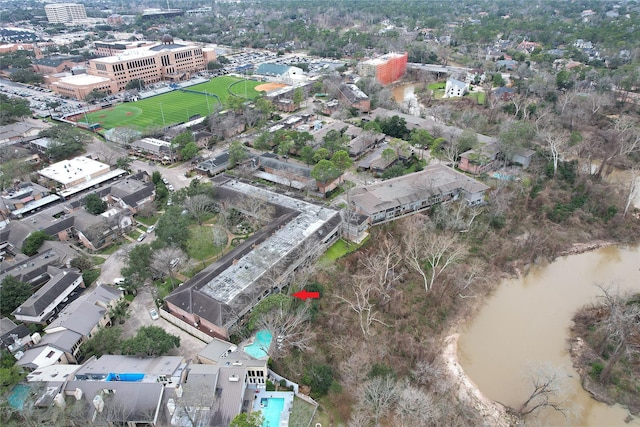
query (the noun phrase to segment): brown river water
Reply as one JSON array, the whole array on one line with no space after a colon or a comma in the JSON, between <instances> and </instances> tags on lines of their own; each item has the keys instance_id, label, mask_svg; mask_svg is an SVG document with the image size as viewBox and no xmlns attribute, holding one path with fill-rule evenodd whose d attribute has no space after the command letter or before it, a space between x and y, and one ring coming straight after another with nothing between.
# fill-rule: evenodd
<instances>
[{"instance_id":1,"label":"brown river water","mask_svg":"<svg viewBox=\"0 0 640 427\"><path fill-rule=\"evenodd\" d=\"M515 406L524 401L528 393L527 368L541 364L550 364L561 368L567 372L572 389L568 397L577 414L569 424L563 416L556 413L541 413L541 425L565 425L593 427L640 426L640 417L628 424L623 421L629 412L619 406L611 406L595 401L580 387L579 376L573 368L568 352L568 338L572 315L581 306L595 301L600 291L594 283L614 284L620 288L640 292L640 247L622 247L612 246L590 252L560 258L550 264L536 267L525 277L504 281L460 335L458 355L462 367L483 393L491 399L507 405Z\"/></svg>"}]
</instances>

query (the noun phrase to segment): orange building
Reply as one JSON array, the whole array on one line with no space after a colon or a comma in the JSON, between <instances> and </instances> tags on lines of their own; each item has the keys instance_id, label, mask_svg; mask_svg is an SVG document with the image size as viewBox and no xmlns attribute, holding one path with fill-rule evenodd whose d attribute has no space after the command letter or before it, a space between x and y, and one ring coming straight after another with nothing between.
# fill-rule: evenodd
<instances>
[{"instance_id":1,"label":"orange building","mask_svg":"<svg viewBox=\"0 0 640 427\"><path fill-rule=\"evenodd\" d=\"M358 72L361 76L374 77L376 78L378 82L384 85L394 82L401 78L405 74L408 58L408 54L406 53L390 53L377 58L362 62L357 66Z\"/></svg>"}]
</instances>

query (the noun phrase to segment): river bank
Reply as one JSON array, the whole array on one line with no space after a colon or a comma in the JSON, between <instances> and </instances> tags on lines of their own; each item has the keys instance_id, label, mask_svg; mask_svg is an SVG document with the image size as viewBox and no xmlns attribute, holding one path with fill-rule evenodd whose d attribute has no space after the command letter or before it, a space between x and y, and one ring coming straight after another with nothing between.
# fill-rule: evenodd
<instances>
[{"instance_id":1,"label":"river bank","mask_svg":"<svg viewBox=\"0 0 640 427\"><path fill-rule=\"evenodd\" d=\"M475 388L489 401L501 403L509 407L515 407L524 400L530 391L524 376L525 368L541 363L548 363L565 371L573 384L569 394L576 417L569 425L597 427L602 426L640 425L640 419L629 415L629 410L618 405L609 406L613 401L606 398L587 380L583 391L581 377L588 376L591 367L588 361L581 369L574 370L569 343L573 315L580 307L593 301L601 291L593 284L614 281L623 289L633 290L637 283L640 247L617 246L605 241L594 242L590 244L578 245L567 250L578 254L560 257L545 265L535 265L522 277L502 280L493 293L478 303L479 309L471 321L461 322L456 332L460 333L457 354L452 355L450 349L443 350L442 355L446 358L456 357L463 372L450 376L456 378L469 377L458 383L460 388ZM543 418L548 425L567 421L553 413L543 413Z\"/></svg>"}]
</instances>

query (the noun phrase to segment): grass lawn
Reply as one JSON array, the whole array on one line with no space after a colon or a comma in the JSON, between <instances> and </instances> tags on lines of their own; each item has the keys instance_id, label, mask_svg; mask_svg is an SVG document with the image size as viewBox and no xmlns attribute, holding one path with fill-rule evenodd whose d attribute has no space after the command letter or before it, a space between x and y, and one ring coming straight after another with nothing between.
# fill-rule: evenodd
<instances>
[{"instance_id":1,"label":"grass lawn","mask_svg":"<svg viewBox=\"0 0 640 427\"><path fill-rule=\"evenodd\" d=\"M446 82L438 82L428 85L429 89L433 91L433 97L437 99L439 99L443 97L445 92Z\"/></svg>"},{"instance_id":2,"label":"grass lawn","mask_svg":"<svg viewBox=\"0 0 640 427\"><path fill-rule=\"evenodd\" d=\"M326 261L334 261L349 253L350 253L358 249L361 245L353 243L348 243L342 239L340 239L329 248L325 254L321 257L321 262Z\"/></svg>"},{"instance_id":3,"label":"grass lawn","mask_svg":"<svg viewBox=\"0 0 640 427\"><path fill-rule=\"evenodd\" d=\"M120 104L110 108L86 114L90 123L100 123L104 129L110 129L116 127L130 127L135 129L142 130L152 127L162 127L173 124L186 121L194 115L206 116L215 111L220 101L224 104L229 96L229 91L240 96L244 96L245 90L245 82L239 83L230 88L231 84L242 80L234 77L225 76L212 79L207 82L186 88L187 91L194 91L202 93L185 92L176 90L165 94L155 96L135 102ZM252 99L261 94L254 88L262 82L246 81L246 91L247 97Z\"/></svg>"},{"instance_id":4,"label":"grass lawn","mask_svg":"<svg viewBox=\"0 0 640 427\"><path fill-rule=\"evenodd\" d=\"M135 229L126 235L128 235L130 237L135 240L136 239L142 234L142 233Z\"/></svg>"},{"instance_id":5,"label":"grass lawn","mask_svg":"<svg viewBox=\"0 0 640 427\"><path fill-rule=\"evenodd\" d=\"M117 251L117 250L126 242L123 241L116 243L109 247L103 250L98 252L99 254L104 255L111 255Z\"/></svg>"},{"instance_id":6,"label":"grass lawn","mask_svg":"<svg viewBox=\"0 0 640 427\"><path fill-rule=\"evenodd\" d=\"M467 95L469 97L475 99L478 104L483 105L485 102L486 94L483 92L474 92Z\"/></svg>"},{"instance_id":7,"label":"grass lawn","mask_svg":"<svg viewBox=\"0 0 640 427\"><path fill-rule=\"evenodd\" d=\"M157 222L161 215L159 212L151 217L145 218L147 217L142 217L138 216L137 215L136 220L143 224L147 226L151 226Z\"/></svg>"},{"instance_id":8,"label":"grass lawn","mask_svg":"<svg viewBox=\"0 0 640 427\"><path fill-rule=\"evenodd\" d=\"M91 256L94 266L95 266L103 264L106 260L105 258L97 256L93 256L92 258Z\"/></svg>"},{"instance_id":9,"label":"grass lawn","mask_svg":"<svg viewBox=\"0 0 640 427\"><path fill-rule=\"evenodd\" d=\"M315 406L295 396L294 399L292 409L289 419L289 425L294 426L307 426L311 420L313 416L316 409Z\"/></svg>"},{"instance_id":10,"label":"grass lawn","mask_svg":"<svg viewBox=\"0 0 640 427\"><path fill-rule=\"evenodd\" d=\"M224 246L220 247L213 244L212 227L194 225L190 227L190 238L187 244L187 253L189 257L198 262L211 257L220 253Z\"/></svg>"}]
</instances>

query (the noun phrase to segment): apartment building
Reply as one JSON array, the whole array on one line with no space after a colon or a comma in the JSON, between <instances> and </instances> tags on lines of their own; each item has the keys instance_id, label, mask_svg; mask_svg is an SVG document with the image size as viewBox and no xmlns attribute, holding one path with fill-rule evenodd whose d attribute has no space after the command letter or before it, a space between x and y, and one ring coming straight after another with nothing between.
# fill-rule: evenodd
<instances>
[{"instance_id":1,"label":"apartment building","mask_svg":"<svg viewBox=\"0 0 640 427\"><path fill-rule=\"evenodd\" d=\"M405 74L407 64L408 54L406 53L390 53L377 58L372 59L359 63L357 67L358 73L362 76L371 77L375 77L378 82L385 85L396 81Z\"/></svg>"},{"instance_id":2,"label":"apartment building","mask_svg":"<svg viewBox=\"0 0 640 427\"><path fill-rule=\"evenodd\" d=\"M85 6L81 4L69 3L61 3L57 4L45 5L45 11L47 18L50 23L71 23L77 20L85 19L87 18Z\"/></svg>"},{"instance_id":3,"label":"apartment building","mask_svg":"<svg viewBox=\"0 0 640 427\"><path fill-rule=\"evenodd\" d=\"M192 74L203 70L208 62L215 60L215 52L206 50L199 46L178 44L173 43L173 38L163 36L163 43L136 49L128 49L117 55L90 60L88 74L95 76L109 79L111 83L111 92L116 93L124 90L128 82L134 79L141 79L147 84L155 83L162 80L175 81L188 80Z\"/></svg>"}]
</instances>

